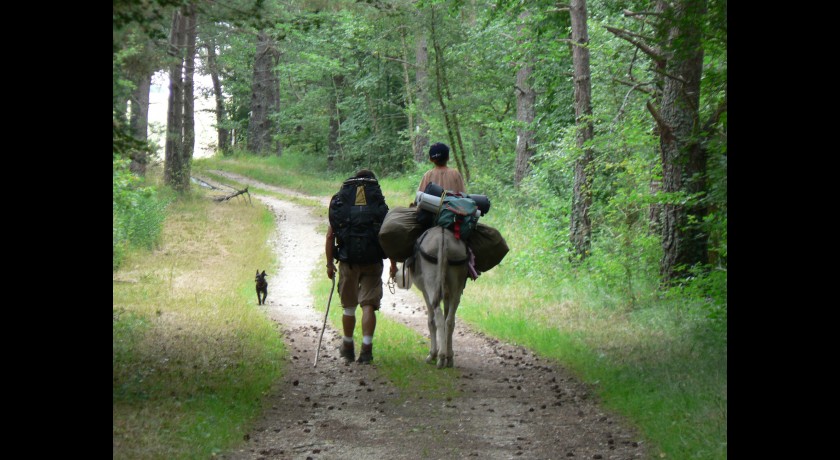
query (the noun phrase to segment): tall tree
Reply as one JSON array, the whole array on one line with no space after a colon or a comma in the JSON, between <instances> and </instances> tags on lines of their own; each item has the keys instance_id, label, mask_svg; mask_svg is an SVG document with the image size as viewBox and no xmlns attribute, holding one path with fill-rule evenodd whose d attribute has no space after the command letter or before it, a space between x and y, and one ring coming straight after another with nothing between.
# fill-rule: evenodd
<instances>
[{"instance_id":1,"label":"tall tree","mask_svg":"<svg viewBox=\"0 0 840 460\"><path fill-rule=\"evenodd\" d=\"M216 42L215 37L211 37L210 41L205 46L207 53L207 66L212 80L216 111L216 121L218 138L217 140L218 150L227 156L230 152L230 135L229 130L226 126L225 104L221 81L219 68L216 57Z\"/></svg>"},{"instance_id":2,"label":"tall tree","mask_svg":"<svg viewBox=\"0 0 840 460\"><path fill-rule=\"evenodd\" d=\"M417 32L415 42L415 57L416 111L414 119L414 125L411 129L414 131L413 144L414 159L418 162L423 162L427 161L426 152L430 142L428 133L429 129L428 123L426 119L430 107L428 88L428 50L425 29L421 28Z\"/></svg>"},{"instance_id":3,"label":"tall tree","mask_svg":"<svg viewBox=\"0 0 840 460\"><path fill-rule=\"evenodd\" d=\"M436 33L436 26L435 9L432 7L431 22L431 34L433 47L435 54L436 91L439 103L443 114L452 153L458 168L464 174L465 182L470 183L470 173L465 154L458 120L457 113L448 108L445 100L452 100L451 94L446 76L446 72L445 57Z\"/></svg>"},{"instance_id":4,"label":"tall tree","mask_svg":"<svg viewBox=\"0 0 840 460\"><path fill-rule=\"evenodd\" d=\"M406 27L400 27L400 35L402 58L402 63L405 97L405 105L408 119L407 122L409 138L412 146L413 157L416 161L416 141L415 122L414 120L416 112L415 107L416 107L413 87L410 76L409 67L409 55L406 38Z\"/></svg>"},{"instance_id":5,"label":"tall tree","mask_svg":"<svg viewBox=\"0 0 840 460\"><path fill-rule=\"evenodd\" d=\"M667 193L686 192L689 196L704 192L707 160L706 152L701 143L701 123L699 119L700 88L703 66L702 21L706 14L707 0L680 0L662 7L671 19L666 54L665 76L660 110L649 103L648 108L656 121L660 134L660 143L663 171L663 190ZM660 268L663 281L668 282L673 278L683 276L686 269L698 263L704 264L708 263L707 236L697 224L703 221L706 211L703 205L697 203L687 207L679 203L669 201L663 206L662 243L664 253Z\"/></svg>"},{"instance_id":6,"label":"tall tree","mask_svg":"<svg viewBox=\"0 0 840 460\"><path fill-rule=\"evenodd\" d=\"M169 72L170 86L167 114L167 129L165 151L164 182L179 192L187 192L190 188L190 171L194 145L194 71L196 28L196 10L192 4L182 6L173 13L172 30L170 36L168 48L169 59L171 59Z\"/></svg>"},{"instance_id":7,"label":"tall tree","mask_svg":"<svg viewBox=\"0 0 840 460\"><path fill-rule=\"evenodd\" d=\"M155 69L156 61L151 40L145 39L141 51L127 60L124 65L134 86L130 101L130 109L129 128L133 137L144 142L148 140L148 120L150 97L151 79ZM143 149L131 153L130 170L139 175L145 175L147 161L147 152Z\"/></svg>"},{"instance_id":8,"label":"tall tree","mask_svg":"<svg viewBox=\"0 0 840 460\"><path fill-rule=\"evenodd\" d=\"M176 190L182 192L189 189L189 177L184 178L183 149L183 94L184 90L183 73L184 59L183 52L186 42L186 19L181 9L174 10L168 49L168 54L170 59L169 78L169 91L167 115L167 128L165 148L164 183Z\"/></svg>"},{"instance_id":9,"label":"tall tree","mask_svg":"<svg viewBox=\"0 0 840 460\"><path fill-rule=\"evenodd\" d=\"M274 39L266 30L260 30L257 35L256 52L253 70L251 105L251 114L248 126L248 138L247 145L249 150L260 155L269 154L275 154L279 157L282 153L282 144L274 139L274 135L277 131L273 118L279 110L279 82L274 69L278 62L280 54L276 47Z\"/></svg>"},{"instance_id":10,"label":"tall tree","mask_svg":"<svg viewBox=\"0 0 840 460\"><path fill-rule=\"evenodd\" d=\"M594 136L591 101L591 74L589 62L589 42L587 26L586 0L571 0L570 11L572 30L572 52L574 72L574 91L577 140L577 145L581 152L579 158L575 159L574 181L570 222L570 237L573 249L573 255L576 260L582 260L588 256L591 246L591 223L589 212L592 202L590 165L593 158L592 148L588 144Z\"/></svg>"},{"instance_id":11,"label":"tall tree","mask_svg":"<svg viewBox=\"0 0 840 460\"><path fill-rule=\"evenodd\" d=\"M133 136L138 140L145 141L148 139L148 117L149 109L152 72L149 72L143 75L139 75L135 82L136 88L133 93L131 101L130 130ZM140 175L145 175L148 159L145 151L135 152L131 157L130 170Z\"/></svg>"},{"instance_id":12,"label":"tall tree","mask_svg":"<svg viewBox=\"0 0 840 460\"><path fill-rule=\"evenodd\" d=\"M196 19L197 11L193 3L185 6L185 39L183 108L184 112L183 119L184 119L182 161L183 176L186 181L185 188L189 188L191 172L191 164L194 153L195 141L195 90L194 79L195 69L197 25Z\"/></svg>"},{"instance_id":13,"label":"tall tree","mask_svg":"<svg viewBox=\"0 0 840 460\"><path fill-rule=\"evenodd\" d=\"M613 34L628 41L653 59L655 66L654 71L660 75L661 91L645 104L654 120L659 139L660 157L662 168L661 191L665 199L661 207L661 232L663 256L660 262L660 273L663 284L668 285L674 280L686 277L690 268L708 264L708 233L703 227L708 210L705 196L708 192L707 176L708 158L707 145L722 114L726 112L725 87L723 97L705 120L701 120L701 85L705 50L704 28L708 26L708 0L680 0L672 2L657 0L652 11L625 11L626 16L655 18L655 42L650 44L651 38L622 29L606 28ZM716 2L716 6L725 10L725 2Z\"/></svg>"},{"instance_id":14,"label":"tall tree","mask_svg":"<svg viewBox=\"0 0 840 460\"><path fill-rule=\"evenodd\" d=\"M526 34L527 22L531 15L530 10L524 10L520 15L520 24L516 27L520 37L519 42L523 57L516 75L515 91L516 95L516 105L517 133L515 150L516 154L514 176L514 186L518 186L529 170L529 163L535 152L534 143L534 131L532 126L535 116L536 92L532 87L530 80L534 70L533 61L527 49L527 39L522 38Z\"/></svg>"}]
</instances>

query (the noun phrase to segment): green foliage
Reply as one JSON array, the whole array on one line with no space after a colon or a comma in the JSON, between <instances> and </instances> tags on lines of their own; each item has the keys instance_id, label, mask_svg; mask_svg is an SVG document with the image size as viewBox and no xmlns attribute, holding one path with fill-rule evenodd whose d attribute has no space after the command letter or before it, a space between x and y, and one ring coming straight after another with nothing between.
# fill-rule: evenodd
<instances>
[{"instance_id":1,"label":"green foliage","mask_svg":"<svg viewBox=\"0 0 840 460\"><path fill-rule=\"evenodd\" d=\"M159 241L162 226L168 199L159 196L154 187L148 186L143 186L141 180L132 173L129 169L130 160L114 158L113 165L113 270L117 270L121 264L128 249L132 247L152 250Z\"/></svg>"}]
</instances>

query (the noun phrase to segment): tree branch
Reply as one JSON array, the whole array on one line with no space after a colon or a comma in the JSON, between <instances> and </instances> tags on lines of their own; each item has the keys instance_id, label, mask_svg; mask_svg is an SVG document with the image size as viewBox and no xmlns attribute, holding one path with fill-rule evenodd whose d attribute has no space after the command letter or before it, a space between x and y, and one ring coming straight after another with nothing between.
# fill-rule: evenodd
<instances>
[{"instance_id":1,"label":"tree branch","mask_svg":"<svg viewBox=\"0 0 840 460\"><path fill-rule=\"evenodd\" d=\"M632 86L630 90L626 94L620 107L613 121L613 124L617 122L620 119L624 112L624 109L626 105L630 95L634 90L639 90L648 94L653 94L653 91L640 88L643 86L653 84L649 82L639 82ZM613 81L623 84L629 85L631 83L618 80L614 78Z\"/></svg>"},{"instance_id":2,"label":"tree branch","mask_svg":"<svg viewBox=\"0 0 840 460\"><path fill-rule=\"evenodd\" d=\"M408 62L402 59L397 58L384 55L375 54L375 53L371 55L373 55L375 57L394 61L399 62L403 64L409 65L413 67L417 67L415 63Z\"/></svg>"},{"instance_id":3,"label":"tree branch","mask_svg":"<svg viewBox=\"0 0 840 460\"><path fill-rule=\"evenodd\" d=\"M647 86L655 84L652 82L642 82L636 83L619 79L614 77L612 80L617 83L632 87L630 91L638 90L651 95L655 95L657 91L655 89L643 88L643 86Z\"/></svg>"},{"instance_id":4,"label":"tree branch","mask_svg":"<svg viewBox=\"0 0 840 460\"><path fill-rule=\"evenodd\" d=\"M625 40L632 44L656 61L658 63L665 63L665 58L655 50L649 46L634 39L626 34L631 34L630 32L612 27L606 26L605 28L616 36Z\"/></svg>"},{"instance_id":5,"label":"tree branch","mask_svg":"<svg viewBox=\"0 0 840 460\"><path fill-rule=\"evenodd\" d=\"M671 74L670 74L659 69L654 68L652 71L661 75L665 77L673 79L679 81L685 85L687 85L687 81L683 78L679 76Z\"/></svg>"},{"instance_id":6,"label":"tree branch","mask_svg":"<svg viewBox=\"0 0 840 460\"><path fill-rule=\"evenodd\" d=\"M227 201L239 195L246 194L248 197L249 204L253 204L251 202L250 194L248 191L247 185L243 190L236 191L235 193L225 196L217 196L212 199L217 202Z\"/></svg>"},{"instance_id":7,"label":"tree branch","mask_svg":"<svg viewBox=\"0 0 840 460\"><path fill-rule=\"evenodd\" d=\"M652 37L646 36L624 29L623 29L611 28L620 32L621 32L621 34L633 37L636 37L646 41L651 41L655 40ZM612 27L607 27L607 29L612 29L610 28Z\"/></svg>"},{"instance_id":8,"label":"tree branch","mask_svg":"<svg viewBox=\"0 0 840 460\"><path fill-rule=\"evenodd\" d=\"M650 16L662 16L662 14L660 13L648 11L635 12L625 9L623 13L625 17Z\"/></svg>"},{"instance_id":9,"label":"tree branch","mask_svg":"<svg viewBox=\"0 0 840 460\"><path fill-rule=\"evenodd\" d=\"M651 114L656 122L659 128L662 139L669 142L674 140L674 138L671 127L667 124L660 114L652 104L650 100L646 101L646 106L648 110Z\"/></svg>"}]
</instances>

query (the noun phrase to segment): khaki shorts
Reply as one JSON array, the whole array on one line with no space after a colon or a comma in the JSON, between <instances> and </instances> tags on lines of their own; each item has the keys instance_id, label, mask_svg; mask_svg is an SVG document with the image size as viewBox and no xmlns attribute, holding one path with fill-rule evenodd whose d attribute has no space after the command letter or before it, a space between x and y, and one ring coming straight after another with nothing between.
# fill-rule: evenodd
<instances>
[{"instance_id":1,"label":"khaki shorts","mask_svg":"<svg viewBox=\"0 0 840 460\"><path fill-rule=\"evenodd\" d=\"M380 302L383 296L382 280L383 266L382 262L364 265L339 262L339 276L338 289L343 308L354 308L359 305L365 306L370 305L377 311L380 307Z\"/></svg>"}]
</instances>

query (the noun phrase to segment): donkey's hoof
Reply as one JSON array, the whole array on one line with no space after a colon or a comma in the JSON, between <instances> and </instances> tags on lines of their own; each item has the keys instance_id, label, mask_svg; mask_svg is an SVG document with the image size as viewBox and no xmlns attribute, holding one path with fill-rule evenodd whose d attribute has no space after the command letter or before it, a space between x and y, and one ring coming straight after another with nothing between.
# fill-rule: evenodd
<instances>
[{"instance_id":1,"label":"donkey's hoof","mask_svg":"<svg viewBox=\"0 0 840 460\"><path fill-rule=\"evenodd\" d=\"M436 362L437 358L435 355L430 354L426 357L425 362L428 364L433 364Z\"/></svg>"},{"instance_id":2,"label":"donkey's hoof","mask_svg":"<svg viewBox=\"0 0 840 460\"><path fill-rule=\"evenodd\" d=\"M438 361L437 362L437 366L435 366L439 369L446 367L447 359L446 357L439 357Z\"/></svg>"}]
</instances>

